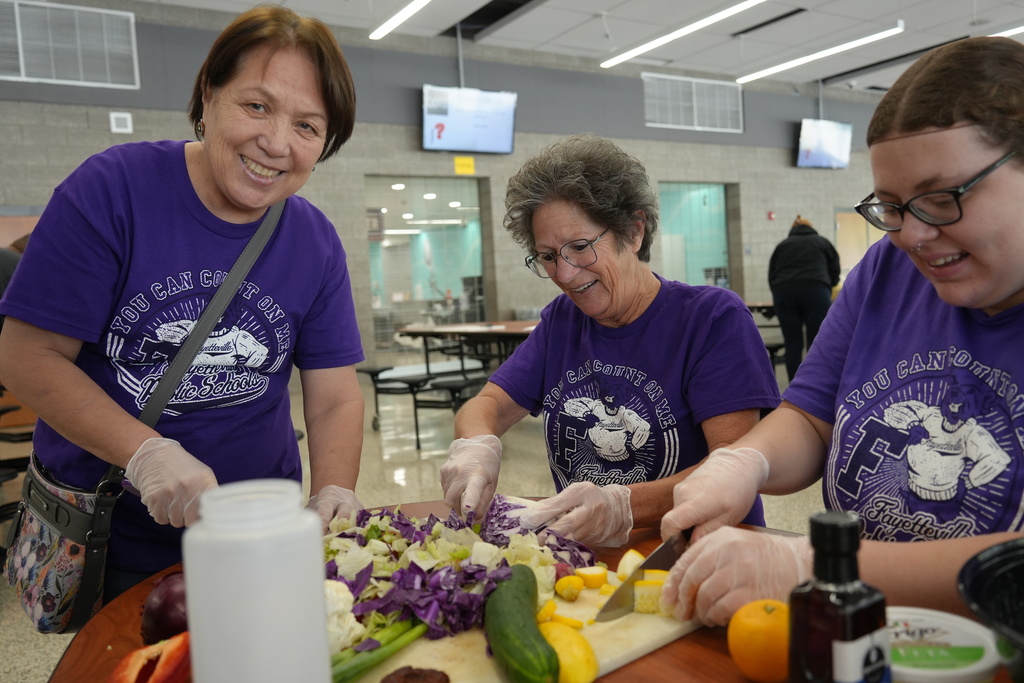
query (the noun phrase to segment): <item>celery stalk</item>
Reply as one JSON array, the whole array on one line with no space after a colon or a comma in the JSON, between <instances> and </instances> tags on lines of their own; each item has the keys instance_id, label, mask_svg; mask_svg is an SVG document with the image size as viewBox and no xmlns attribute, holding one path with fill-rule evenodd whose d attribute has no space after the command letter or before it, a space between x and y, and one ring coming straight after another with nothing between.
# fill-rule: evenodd
<instances>
[{"instance_id":1,"label":"celery stalk","mask_svg":"<svg viewBox=\"0 0 1024 683\"><path fill-rule=\"evenodd\" d=\"M422 623L412 626L412 621L405 621L396 623L382 629L375 635L382 645L376 649L357 653L351 658L332 667L332 677L333 683L351 683L375 666L420 637L427 631L427 625ZM382 636L389 638L388 643L383 642ZM394 629L391 633L383 634L389 629ZM393 628L405 625L402 630Z\"/></svg>"}]
</instances>

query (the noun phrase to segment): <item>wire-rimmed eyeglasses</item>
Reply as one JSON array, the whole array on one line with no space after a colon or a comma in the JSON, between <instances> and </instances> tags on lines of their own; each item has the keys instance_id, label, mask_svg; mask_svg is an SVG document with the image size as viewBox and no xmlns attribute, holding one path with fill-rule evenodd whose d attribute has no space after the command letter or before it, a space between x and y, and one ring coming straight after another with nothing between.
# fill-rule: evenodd
<instances>
[{"instance_id":1,"label":"wire-rimmed eyeglasses","mask_svg":"<svg viewBox=\"0 0 1024 683\"><path fill-rule=\"evenodd\" d=\"M903 204L877 201L869 201L875 197L873 192L853 208L875 227L887 232L900 231L903 226L904 213L908 210L918 219L927 224L937 226L949 225L960 220L963 214L960 199L964 194L1018 153L1014 149L959 187L927 192L913 197Z\"/></svg>"},{"instance_id":2,"label":"wire-rimmed eyeglasses","mask_svg":"<svg viewBox=\"0 0 1024 683\"><path fill-rule=\"evenodd\" d=\"M562 245L559 249L557 255L553 252L539 253L535 252L525 257L525 265L540 278L550 278L555 274L557 267L557 257L559 256L572 266L581 268L589 266L597 262L599 256L593 246L611 229L607 228L602 233L592 240L582 239L573 240Z\"/></svg>"}]
</instances>

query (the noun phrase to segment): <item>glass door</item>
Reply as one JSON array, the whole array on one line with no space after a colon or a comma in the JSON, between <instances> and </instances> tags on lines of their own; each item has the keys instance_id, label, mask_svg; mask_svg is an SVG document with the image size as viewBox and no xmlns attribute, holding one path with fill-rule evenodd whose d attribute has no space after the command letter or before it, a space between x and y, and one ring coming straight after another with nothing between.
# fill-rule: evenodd
<instances>
[{"instance_id":1,"label":"glass door","mask_svg":"<svg viewBox=\"0 0 1024 683\"><path fill-rule=\"evenodd\" d=\"M725 186L721 184L663 182L658 184L661 213L660 241L663 254L661 275L666 278L696 285L702 284L729 287L728 253L727 248Z\"/></svg>"},{"instance_id":2,"label":"glass door","mask_svg":"<svg viewBox=\"0 0 1024 683\"><path fill-rule=\"evenodd\" d=\"M485 320L482 274L481 230L477 179L391 176L367 176L366 181L367 221L375 345L378 350L395 350L397 330L409 324L439 324L473 322Z\"/></svg>"}]
</instances>

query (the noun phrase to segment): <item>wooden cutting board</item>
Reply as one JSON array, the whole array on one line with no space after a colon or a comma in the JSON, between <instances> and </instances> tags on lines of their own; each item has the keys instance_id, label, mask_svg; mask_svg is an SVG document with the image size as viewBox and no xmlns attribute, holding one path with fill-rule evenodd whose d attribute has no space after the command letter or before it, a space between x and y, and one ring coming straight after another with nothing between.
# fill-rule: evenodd
<instances>
[{"instance_id":1,"label":"wooden cutting board","mask_svg":"<svg viewBox=\"0 0 1024 683\"><path fill-rule=\"evenodd\" d=\"M672 618L656 615L633 613L612 621L590 623L607 598L594 589L584 589L575 603L556 598L556 613L581 620L585 625L582 631L594 649L598 659L602 676L691 632L701 625L696 622L680 622ZM508 683L488 653L485 634L480 627L453 637L436 640L421 638L370 671L361 679L361 683L377 683L389 673L403 666L441 670L449 676L451 683ZM609 582L618 585L618 579L610 572Z\"/></svg>"}]
</instances>

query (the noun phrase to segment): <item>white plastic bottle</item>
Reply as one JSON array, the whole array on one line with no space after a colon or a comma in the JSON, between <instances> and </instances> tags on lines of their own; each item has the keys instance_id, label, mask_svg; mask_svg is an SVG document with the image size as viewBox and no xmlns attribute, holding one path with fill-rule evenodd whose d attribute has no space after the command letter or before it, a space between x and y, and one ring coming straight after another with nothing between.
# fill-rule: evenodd
<instances>
[{"instance_id":1,"label":"white plastic bottle","mask_svg":"<svg viewBox=\"0 0 1024 683\"><path fill-rule=\"evenodd\" d=\"M251 683L281 683L285 681L324 683L331 681L324 595L324 566L320 522L316 514L301 507L301 487L296 481L263 479L230 483L204 493L200 500L200 520L184 532L183 550L193 681L197 683L225 683L230 680Z\"/></svg>"}]
</instances>

